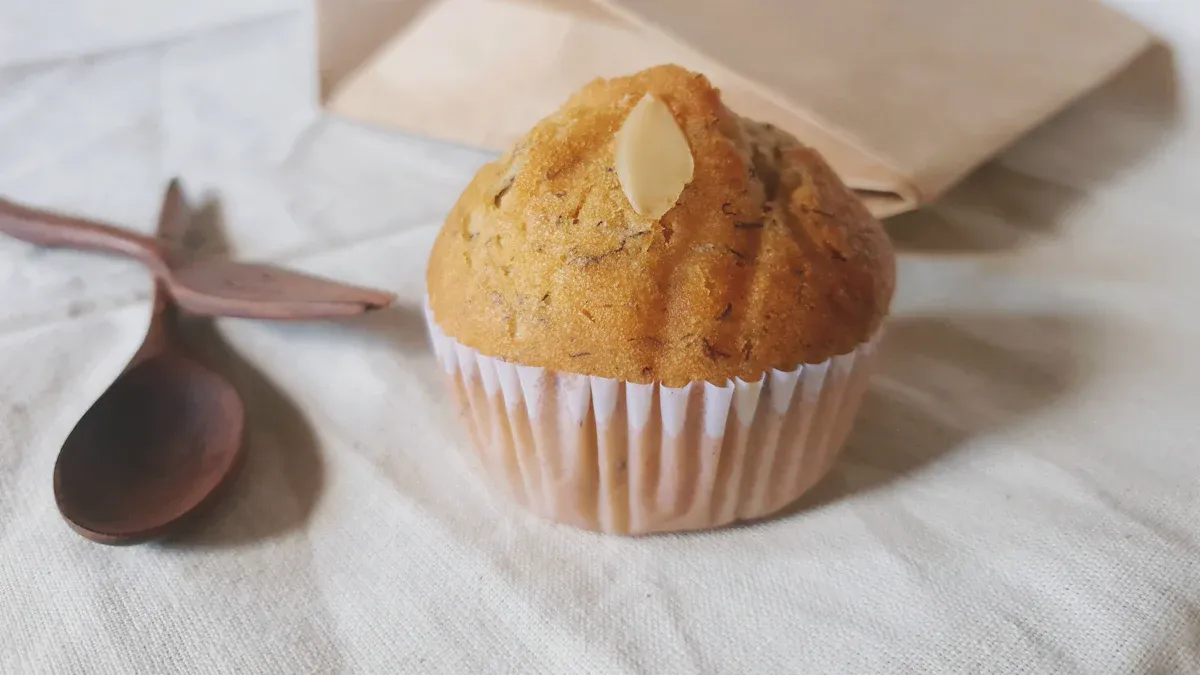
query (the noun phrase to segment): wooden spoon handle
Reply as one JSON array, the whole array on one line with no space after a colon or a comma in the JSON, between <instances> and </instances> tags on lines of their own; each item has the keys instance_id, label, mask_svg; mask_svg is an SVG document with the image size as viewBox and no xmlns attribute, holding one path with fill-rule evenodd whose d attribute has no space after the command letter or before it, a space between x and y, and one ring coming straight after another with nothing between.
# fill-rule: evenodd
<instances>
[{"instance_id":1,"label":"wooden spoon handle","mask_svg":"<svg viewBox=\"0 0 1200 675\"><path fill-rule=\"evenodd\" d=\"M42 246L95 251L117 254L131 257L141 261L157 272L165 267L154 239L104 224L29 207L0 198L0 232L29 243Z\"/></svg>"}]
</instances>

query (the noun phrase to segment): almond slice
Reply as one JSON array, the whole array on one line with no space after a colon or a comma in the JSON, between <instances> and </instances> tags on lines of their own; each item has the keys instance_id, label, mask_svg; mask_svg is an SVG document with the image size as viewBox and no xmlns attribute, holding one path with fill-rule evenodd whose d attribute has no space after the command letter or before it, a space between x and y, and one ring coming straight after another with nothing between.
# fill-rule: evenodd
<instances>
[{"instance_id":1,"label":"almond slice","mask_svg":"<svg viewBox=\"0 0 1200 675\"><path fill-rule=\"evenodd\" d=\"M639 215L654 220L659 219L676 204L684 188L693 179L694 161L687 139L670 110L662 101L647 93L633 108L615 137L614 159L616 175L630 204Z\"/></svg>"}]
</instances>

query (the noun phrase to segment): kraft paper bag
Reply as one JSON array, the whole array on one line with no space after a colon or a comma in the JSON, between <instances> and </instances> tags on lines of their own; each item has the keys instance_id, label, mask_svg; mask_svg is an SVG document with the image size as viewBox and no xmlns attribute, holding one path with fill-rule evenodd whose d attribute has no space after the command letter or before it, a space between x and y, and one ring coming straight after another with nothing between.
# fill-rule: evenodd
<instances>
[{"instance_id":1,"label":"kraft paper bag","mask_svg":"<svg viewBox=\"0 0 1200 675\"><path fill-rule=\"evenodd\" d=\"M721 90L728 105L741 114L778 125L818 149L879 217L897 214L929 202L1018 137L1116 73L1151 44L1151 35L1142 27L1097 0L593 0L318 0L323 103L336 115L500 152L592 78L622 75L668 61L705 73Z\"/></svg>"}]
</instances>

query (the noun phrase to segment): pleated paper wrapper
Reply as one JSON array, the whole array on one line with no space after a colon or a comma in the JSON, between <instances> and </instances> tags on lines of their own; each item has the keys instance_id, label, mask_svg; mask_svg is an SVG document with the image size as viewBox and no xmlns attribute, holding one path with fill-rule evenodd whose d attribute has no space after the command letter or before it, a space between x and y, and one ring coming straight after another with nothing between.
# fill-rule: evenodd
<instances>
[{"instance_id":1,"label":"pleated paper wrapper","mask_svg":"<svg viewBox=\"0 0 1200 675\"><path fill-rule=\"evenodd\" d=\"M756 383L734 379L721 386L699 381L676 388L567 373L510 363L481 353L450 338L436 324L426 306L430 339L469 432L481 466L492 482L519 503L546 519L593 531L629 535L705 529L765 517L791 504L828 472L850 431L867 385L879 335L850 353L790 371L771 370Z\"/></svg>"}]
</instances>

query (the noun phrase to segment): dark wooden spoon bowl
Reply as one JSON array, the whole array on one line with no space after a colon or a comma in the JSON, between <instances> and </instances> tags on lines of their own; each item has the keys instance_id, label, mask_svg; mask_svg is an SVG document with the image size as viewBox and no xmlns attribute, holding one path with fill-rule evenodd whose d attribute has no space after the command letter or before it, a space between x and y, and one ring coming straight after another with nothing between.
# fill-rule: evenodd
<instances>
[{"instance_id":1,"label":"dark wooden spoon bowl","mask_svg":"<svg viewBox=\"0 0 1200 675\"><path fill-rule=\"evenodd\" d=\"M245 419L244 405L237 391L229 382L191 357L177 335L175 309L161 285L157 284L149 334L127 368L81 418L64 443L54 469L54 494L60 513L77 532L90 539L106 544L135 543L167 533L200 510L240 466Z\"/></svg>"},{"instance_id":2,"label":"dark wooden spoon bowl","mask_svg":"<svg viewBox=\"0 0 1200 675\"><path fill-rule=\"evenodd\" d=\"M54 471L54 492L60 513L77 532L94 541L111 544L134 543L164 534L198 511L239 466L245 413L240 397L227 381L185 356L169 351L148 358L127 371L87 412L64 443Z\"/></svg>"}]
</instances>

